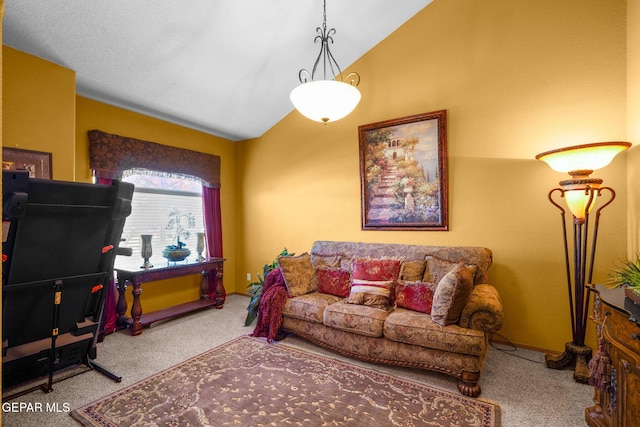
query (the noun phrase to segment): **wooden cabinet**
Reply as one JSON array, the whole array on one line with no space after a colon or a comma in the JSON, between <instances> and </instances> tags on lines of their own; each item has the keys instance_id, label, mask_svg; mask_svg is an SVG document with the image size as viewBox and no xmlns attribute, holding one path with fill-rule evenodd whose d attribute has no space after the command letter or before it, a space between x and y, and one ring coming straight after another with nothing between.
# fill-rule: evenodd
<instances>
[{"instance_id":1,"label":"wooden cabinet","mask_svg":"<svg viewBox=\"0 0 640 427\"><path fill-rule=\"evenodd\" d=\"M627 427L640 426L640 307L624 296L622 290L610 290L599 286L591 288L595 296L593 320L595 324L601 347L594 357L598 361L607 364L610 359L610 377L602 387L595 387L594 398L595 405L585 410L585 419L590 426L623 426Z\"/></svg>"}]
</instances>

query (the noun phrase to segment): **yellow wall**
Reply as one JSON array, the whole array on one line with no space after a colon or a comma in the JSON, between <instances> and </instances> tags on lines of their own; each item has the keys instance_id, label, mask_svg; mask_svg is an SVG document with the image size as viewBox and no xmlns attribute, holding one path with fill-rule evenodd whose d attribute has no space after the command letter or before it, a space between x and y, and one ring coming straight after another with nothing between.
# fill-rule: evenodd
<instances>
[{"instance_id":1,"label":"yellow wall","mask_svg":"<svg viewBox=\"0 0 640 427\"><path fill-rule=\"evenodd\" d=\"M636 144L640 143L640 51L638 47L640 43L640 0L627 0L627 118L628 140ZM627 258L634 260L640 255L640 187L637 183L640 179L640 148L634 146L629 151L627 158L628 180L628 216L627 220L629 229L627 245L628 249Z\"/></svg>"},{"instance_id":2,"label":"yellow wall","mask_svg":"<svg viewBox=\"0 0 640 427\"><path fill-rule=\"evenodd\" d=\"M285 246L298 254L309 249L314 240L325 239L448 245L477 245L492 248L495 258L489 277L503 297L506 319L502 334L517 344L560 351L571 337L559 213L547 200L547 192L565 178L533 158L538 153L552 148L599 141L626 139L625 42L625 1L572 1L436 0L349 68L360 73L362 100L355 112L341 121L324 125L309 121L294 111L262 137L238 144L239 244L238 284L247 272L255 273ZM449 195L450 232L408 231L361 231L358 125L442 109L448 110ZM597 175L618 190L618 199L607 211L601 225L596 280L606 277L606 269L626 254L626 161L624 154Z\"/></svg>"},{"instance_id":3,"label":"yellow wall","mask_svg":"<svg viewBox=\"0 0 640 427\"><path fill-rule=\"evenodd\" d=\"M52 171L53 179L71 181L75 179L75 145L75 72L39 58L3 45L3 100L4 104L3 115L3 146L47 152L52 152Z\"/></svg>"}]
</instances>

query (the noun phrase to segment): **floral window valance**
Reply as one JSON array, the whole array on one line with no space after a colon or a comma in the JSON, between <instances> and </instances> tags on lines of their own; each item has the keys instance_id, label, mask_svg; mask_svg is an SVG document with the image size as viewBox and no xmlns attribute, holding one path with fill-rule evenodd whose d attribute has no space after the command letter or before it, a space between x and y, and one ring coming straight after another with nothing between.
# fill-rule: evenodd
<instances>
[{"instance_id":1,"label":"floral window valance","mask_svg":"<svg viewBox=\"0 0 640 427\"><path fill-rule=\"evenodd\" d=\"M123 172L131 170L150 170L162 172L170 176L193 176L199 178L205 187L220 188L220 156L169 146L108 133L98 130L92 130L88 132L90 156L90 167L99 178L122 179Z\"/></svg>"}]
</instances>

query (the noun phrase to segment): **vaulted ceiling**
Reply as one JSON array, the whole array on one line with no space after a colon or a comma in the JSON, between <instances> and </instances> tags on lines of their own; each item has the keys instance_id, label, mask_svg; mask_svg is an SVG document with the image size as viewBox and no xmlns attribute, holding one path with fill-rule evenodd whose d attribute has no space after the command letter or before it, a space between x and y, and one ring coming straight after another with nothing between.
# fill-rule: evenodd
<instances>
[{"instance_id":1,"label":"vaulted ceiling","mask_svg":"<svg viewBox=\"0 0 640 427\"><path fill-rule=\"evenodd\" d=\"M53 62L76 72L77 94L235 141L258 137L293 110L288 93L299 84L298 71L302 68L311 69L321 47L314 41L317 27L322 27L323 3L318 0L19 0L6 0L3 27L3 44ZM427 5L432 0L332 0L327 3L327 27L336 29L331 50L343 70Z\"/></svg>"}]
</instances>

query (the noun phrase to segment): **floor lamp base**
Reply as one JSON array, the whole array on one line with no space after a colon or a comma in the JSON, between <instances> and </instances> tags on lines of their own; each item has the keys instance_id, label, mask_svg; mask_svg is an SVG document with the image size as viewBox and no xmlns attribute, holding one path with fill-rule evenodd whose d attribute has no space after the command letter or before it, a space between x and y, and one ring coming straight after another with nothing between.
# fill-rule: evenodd
<instances>
[{"instance_id":1,"label":"floor lamp base","mask_svg":"<svg viewBox=\"0 0 640 427\"><path fill-rule=\"evenodd\" d=\"M574 369L574 381L581 383L589 383L589 372L588 363L592 356L592 349L587 346L581 346L577 345L572 342L568 342L565 346L565 352L558 356L547 354L545 356L546 368L557 369L561 370L571 365Z\"/></svg>"}]
</instances>

